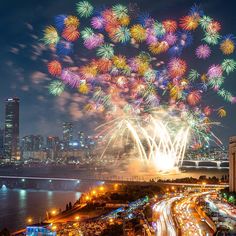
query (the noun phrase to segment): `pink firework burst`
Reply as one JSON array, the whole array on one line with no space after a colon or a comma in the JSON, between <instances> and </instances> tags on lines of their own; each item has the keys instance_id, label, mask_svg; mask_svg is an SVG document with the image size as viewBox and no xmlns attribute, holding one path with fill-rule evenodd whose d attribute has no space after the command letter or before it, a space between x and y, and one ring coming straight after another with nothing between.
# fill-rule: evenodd
<instances>
[{"instance_id":1,"label":"pink firework burst","mask_svg":"<svg viewBox=\"0 0 236 236\"><path fill-rule=\"evenodd\" d=\"M155 34L155 32L152 28L148 28L146 31L147 36L146 40L147 44L152 44L157 42L157 38Z\"/></svg>"},{"instance_id":2,"label":"pink firework burst","mask_svg":"<svg viewBox=\"0 0 236 236\"><path fill-rule=\"evenodd\" d=\"M84 43L84 45L87 49L91 49L90 50L102 45L104 42L104 38L102 34L95 34L85 40Z\"/></svg>"},{"instance_id":3,"label":"pink firework burst","mask_svg":"<svg viewBox=\"0 0 236 236\"><path fill-rule=\"evenodd\" d=\"M138 63L136 59L134 58L132 58L128 60L129 67L130 67L132 71L136 72L138 69Z\"/></svg>"},{"instance_id":4,"label":"pink firework burst","mask_svg":"<svg viewBox=\"0 0 236 236\"><path fill-rule=\"evenodd\" d=\"M62 81L66 84L70 85L72 87L77 87L79 84L81 80L80 76L77 74L73 72L68 69L63 69L61 76Z\"/></svg>"},{"instance_id":5,"label":"pink firework burst","mask_svg":"<svg viewBox=\"0 0 236 236\"><path fill-rule=\"evenodd\" d=\"M198 46L195 53L197 57L197 58L201 59L205 59L209 57L211 53L211 50L209 46L205 44L202 45L199 46L199 48Z\"/></svg>"},{"instance_id":6,"label":"pink firework burst","mask_svg":"<svg viewBox=\"0 0 236 236\"><path fill-rule=\"evenodd\" d=\"M232 97L231 102L231 103L235 104L236 102L236 97Z\"/></svg>"},{"instance_id":7,"label":"pink firework burst","mask_svg":"<svg viewBox=\"0 0 236 236\"><path fill-rule=\"evenodd\" d=\"M165 41L171 46L175 44L177 40L177 38L176 34L172 33L167 33L164 38Z\"/></svg>"},{"instance_id":8,"label":"pink firework burst","mask_svg":"<svg viewBox=\"0 0 236 236\"><path fill-rule=\"evenodd\" d=\"M105 22L105 21L103 17L97 16L99 17L93 17L91 20L91 24L94 29L100 29L104 28Z\"/></svg>"},{"instance_id":9,"label":"pink firework burst","mask_svg":"<svg viewBox=\"0 0 236 236\"><path fill-rule=\"evenodd\" d=\"M221 66L219 65L212 65L208 70L207 76L208 75L210 79L215 78L217 78L222 77L223 71Z\"/></svg>"}]
</instances>

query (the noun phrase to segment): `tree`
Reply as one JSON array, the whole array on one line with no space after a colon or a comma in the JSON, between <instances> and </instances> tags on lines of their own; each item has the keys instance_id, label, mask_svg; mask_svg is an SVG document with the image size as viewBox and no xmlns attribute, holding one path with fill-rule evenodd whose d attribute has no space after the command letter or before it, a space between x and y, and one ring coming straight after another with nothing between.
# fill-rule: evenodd
<instances>
[{"instance_id":1,"label":"tree","mask_svg":"<svg viewBox=\"0 0 236 236\"><path fill-rule=\"evenodd\" d=\"M206 180L206 175L203 175L199 177L199 180L202 181Z\"/></svg>"},{"instance_id":2,"label":"tree","mask_svg":"<svg viewBox=\"0 0 236 236\"><path fill-rule=\"evenodd\" d=\"M69 209L72 209L72 204L73 203L69 202Z\"/></svg>"},{"instance_id":3,"label":"tree","mask_svg":"<svg viewBox=\"0 0 236 236\"><path fill-rule=\"evenodd\" d=\"M152 207L151 209L150 205L149 205L145 207L144 212L145 217L149 220L153 219L152 218Z\"/></svg>"},{"instance_id":4,"label":"tree","mask_svg":"<svg viewBox=\"0 0 236 236\"><path fill-rule=\"evenodd\" d=\"M10 236L10 233L8 229L6 228L5 228L1 231L0 232L0 236Z\"/></svg>"},{"instance_id":5,"label":"tree","mask_svg":"<svg viewBox=\"0 0 236 236\"><path fill-rule=\"evenodd\" d=\"M110 226L101 233L101 236L112 236L110 235L115 236L119 236L123 235L123 232L122 225L114 224L116 225L112 225Z\"/></svg>"},{"instance_id":6,"label":"tree","mask_svg":"<svg viewBox=\"0 0 236 236\"><path fill-rule=\"evenodd\" d=\"M234 196L231 195L228 199L228 202L233 203L235 202L235 200Z\"/></svg>"}]
</instances>

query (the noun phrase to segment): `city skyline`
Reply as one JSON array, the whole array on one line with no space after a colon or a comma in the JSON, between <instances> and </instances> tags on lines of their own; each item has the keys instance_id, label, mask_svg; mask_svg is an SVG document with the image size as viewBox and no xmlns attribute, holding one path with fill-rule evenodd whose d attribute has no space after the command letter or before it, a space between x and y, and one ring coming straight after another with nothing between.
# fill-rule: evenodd
<instances>
[{"instance_id":1,"label":"city skyline","mask_svg":"<svg viewBox=\"0 0 236 236\"><path fill-rule=\"evenodd\" d=\"M0 126L3 126L4 120L4 115L3 102L6 98L16 96L20 98L22 106L21 113L21 137L28 134L35 133L43 131L42 135L48 135L52 134L59 135L57 127L60 123L67 120L70 121L78 122L81 130L92 133L95 127L99 125L102 117L88 116L81 111L75 104L81 99L77 96L72 96L66 93L62 97L58 98L49 95L45 81L48 75L45 66L48 60L48 56L41 41L42 35L42 30L46 24L52 20L50 15L73 11L73 3L66 5L64 0L55 8L55 2L51 2L49 5L47 1L36 2L32 1L28 4L22 3L19 5L25 4L23 8L18 7L16 16L21 15L18 29L12 29L4 34L1 42L4 46L4 50L3 54L0 58L5 66L1 68L1 76L5 78L1 87L0 100ZM226 26L224 32L235 31L234 26L230 23L236 20L233 11L235 3L232 1L228 4L220 4L223 2L219 0L213 3L210 1L196 1L207 11L213 16L220 16L219 21ZM166 3L166 1L160 1L149 9L153 15L160 15L160 18L164 18L167 10L173 13L173 18L178 18L185 9L190 7L195 1L183 1L171 1L171 3ZM214 132L220 137L226 145L229 137L234 134L234 120L236 116L236 109L232 108L228 105L216 98L218 106L225 106L229 115L222 120L222 127L213 128ZM7 24L14 17L6 13L6 9L10 3L3 3L2 11L2 16ZM234 79L235 75L234 73L226 81L226 87L232 86L232 92L236 92L234 84L236 83ZM33 12L24 15L25 10L32 5L36 6L33 8L43 12L43 15L33 14ZM138 3L141 7L145 6L144 1L139 0ZM209 97L210 102L215 103L215 97ZM11 1L17 7L18 2Z\"/></svg>"}]
</instances>

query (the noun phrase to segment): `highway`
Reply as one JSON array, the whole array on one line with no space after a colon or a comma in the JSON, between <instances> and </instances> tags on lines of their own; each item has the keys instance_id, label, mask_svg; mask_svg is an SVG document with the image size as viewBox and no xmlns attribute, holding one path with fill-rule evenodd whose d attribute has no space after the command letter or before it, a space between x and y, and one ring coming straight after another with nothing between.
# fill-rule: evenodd
<instances>
[{"instance_id":1,"label":"highway","mask_svg":"<svg viewBox=\"0 0 236 236\"><path fill-rule=\"evenodd\" d=\"M86 204L83 204L79 205L79 207L75 207L68 211L60 214L57 216L55 216L44 222L47 223L65 223L69 221L74 221L76 216L77 216L79 210L84 207L86 206Z\"/></svg>"},{"instance_id":2,"label":"highway","mask_svg":"<svg viewBox=\"0 0 236 236\"><path fill-rule=\"evenodd\" d=\"M221 215L225 216L234 220L236 220L236 211L235 207L228 203L223 201L222 200L217 198L213 198L212 196L208 195L207 197L206 195L205 201L209 203L211 208L216 209L219 213Z\"/></svg>"},{"instance_id":3,"label":"highway","mask_svg":"<svg viewBox=\"0 0 236 236\"><path fill-rule=\"evenodd\" d=\"M154 214L157 220L156 221L157 228L156 229L156 236L177 236L177 231L175 226L174 221L172 217L171 210L173 202L179 199L178 197L174 197L166 200L163 200L155 204L153 208Z\"/></svg>"},{"instance_id":4,"label":"highway","mask_svg":"<svg viewBox=\"0 0 236 236\"><path fill-rule=\"evenodd\" d=\"M197 236L210 236L214 234L215 230L214 225L208 217L197 207L196 203L197 197L201 195L202 194L195 194L183 198L179 201L176 204L174 208L174 216L178 222L178 226L180 230L182 236L196 235Z\"/></svg>"},{"instance_id":5,"label":"highway","mask_svg":"<svg viewBox=\"0 0 236 236\"><path fill-rule=\"evenodd\" d=\"M153 212L154 220L156 223L156 236L179 236L177 235L186 236L211 236L215 234L216 229L214 224L196 204L197 198L202 195L207 193L197 193L179 197L166 198L157 203L153 206Z\"/></svg>"}]
</instances>

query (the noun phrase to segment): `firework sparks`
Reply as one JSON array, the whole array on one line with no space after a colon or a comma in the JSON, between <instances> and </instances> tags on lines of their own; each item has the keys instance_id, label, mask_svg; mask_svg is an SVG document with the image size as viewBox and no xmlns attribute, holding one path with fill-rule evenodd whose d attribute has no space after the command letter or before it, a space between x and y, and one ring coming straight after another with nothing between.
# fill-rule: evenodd
<instances>
[{"instance_id":1,"label":"firework sparks","mask_svg":"<svg viewBox=\"0 0 236 236\"><path fill-rule=\"evenodd\" d=\"M206 14L197 6L192 7L186 16L181 17L179 21L170 19L162 20L153 18L147 13L140 13L136 5L127 5L117 4L113 6L103 8L100 12L87 1L79 1L76 5L77 16L62 14L54 18L54 25L45 27L43 40L55 53L47 65L49 74L54 77L48 88L51 95L59 96L68 86L81 97L88 99L82 111L91 113L95 111L102 115L105 121L101 128L107 143L102 155L103 157L109 148L119 141L123 147L127 139L135 146L140 158L145 161L153 160L158 170L170 169L181 164L187 145L195 148L200 148L212 141L220 142L211 130L212 126L217 123L210 120L215 112L221 119L227 115L227 111L223 108L214 108L210 105L206 104L208 91L222 98L225 102L236 103L236 97L224 88L225 77L236 70L236 61L232 58L225 58L221 63L213 61L215 57L209 57L216 49L223 55L232 56L235 50L235 37L230 34L222 37L220 33L223 25ZM199 69L197 63L187 63L189 59L189 52L198 59L209 61L211 67L203 69L203 63ZM200 39L194 35L202 31L204 44L198 42L198 48L191 48L193 40ZM67 55L74 56L74 67L69 67L65 60ZM78 63L78 57L88 53L88 57ZM197 68L191 68L193 64Z\"/></svg>"}]
</instances>

